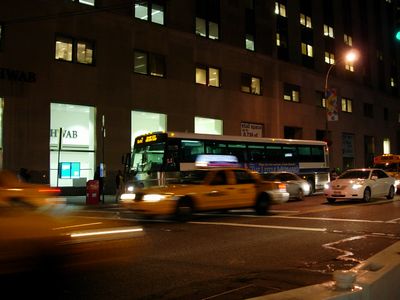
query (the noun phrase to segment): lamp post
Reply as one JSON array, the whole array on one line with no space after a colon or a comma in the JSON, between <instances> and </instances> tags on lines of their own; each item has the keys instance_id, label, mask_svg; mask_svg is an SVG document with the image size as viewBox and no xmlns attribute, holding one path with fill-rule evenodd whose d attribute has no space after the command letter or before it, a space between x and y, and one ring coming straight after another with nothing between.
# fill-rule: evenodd
<instances>
[{"instance_id":1,"label":"lamp post","mask_svg":"<svg viewBox=\"0 0 400 300\"><path fill-rule=\"evenodd\" d=\"M350 50L342 57L338 59L335 63L330 65L329 69L328 69L325 77L324 94L325 99L326 117L325 138L325 139L329 147L328 128L328 121L329 123L328 116L328 81L330 73L333 68L336 64L337 63L348 62L353 62L357 60L358 58L358 52L354 50Z\"/></svg>"}]
</instances>

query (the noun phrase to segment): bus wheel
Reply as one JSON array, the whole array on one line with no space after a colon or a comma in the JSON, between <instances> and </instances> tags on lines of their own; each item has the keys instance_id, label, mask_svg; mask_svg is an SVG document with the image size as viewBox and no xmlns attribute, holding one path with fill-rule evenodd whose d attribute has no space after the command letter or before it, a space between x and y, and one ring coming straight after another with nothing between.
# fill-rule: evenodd
<instances>
[{"instance_id":1,"label":"bus wheel","mask_svg":"<svg viewBox=\"0 0 400 300\"><path fill-rule=\"evenodd\" d=\"M327 198L327 200L329 203L333 203L337 200L334 198Z\"/></svg>"},{"instance_id":2,"label":"bus wheel","mask_svg":"<svg viewBox=\"0 0 400 300\"><path fill-rule=\"evenodd\" d=\"M367 187L364 192L363 199L364 202L370 202L371 200L371 192L369 188Z\"/></svg>"},{"instance_id":3,"label":"bus wheel","mask_svg":"<svg viewBox=\"0 0 400 300\"><path fill-rule=\"evenodd\" d=\"M269 196L267 194L263 194L259 196L256 202L255 209L256 213L259 215L266 215L268 210L269 210L270 202Z\"/></svg>"},{"instance_id":4,"label":"bus wheel","mask_svg":"<svg viewBox=\"0 0 400 300\"><path fill-rule=\"evenodd\" d=\"M394 195L395 191L393 186L390 186L389 192L387 196L385 197L389 200L390 200L394 198Z\"/></svg>"},{"instance_id":5,"label":"bus wheel","mask_svg":"<svg viewBox=\"0 0 400 300\"><path fill-rule=\"evenodd\" d=\"M184 197L178 201L175 213L175 217L177 221L181 222L185 222L189 221L192 217L193 213L193 204L192 200L188 197Z\"/></svg>"}]
</instances>

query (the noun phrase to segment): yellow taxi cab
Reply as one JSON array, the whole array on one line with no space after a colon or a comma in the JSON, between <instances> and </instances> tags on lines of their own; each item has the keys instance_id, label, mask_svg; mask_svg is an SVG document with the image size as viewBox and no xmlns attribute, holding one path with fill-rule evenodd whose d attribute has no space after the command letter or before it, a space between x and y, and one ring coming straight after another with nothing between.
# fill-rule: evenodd
<instances>
[{"instance_id":1,"label":"yellow taxi cab","mask_svg":"<svg viewBox=\"0 0 400 300\"><path fill-rule=\"evenodd\" d=\"M288 201L289 195L286 190L286 184L279 182L271 182L263 181L260 175L256 172L247 169L232 167L221 168L200 169L182 172L181 178L177 184L145 188L131 188L132 192L126 192L121 195L120 201L121 205L141 215L170 215L174 216L179 220L189 220L194 212L235 209L240 208L254 208L258 215L266 214L271 203L282 203Z\"/></svg>"},{"instance_id":2,"label":"yellow taxi cab","mask_svg":"<svg viewBox=\"0 0 400 300\"><path fill-rule=\"evenodd\" d=\"M400 192L400 155L392 154L383 154L375 157L374 158L374 168L379 168L383 170L391 176L395 178L395 185L397 193L398 195Z\"/></svg>"}]
</instances>

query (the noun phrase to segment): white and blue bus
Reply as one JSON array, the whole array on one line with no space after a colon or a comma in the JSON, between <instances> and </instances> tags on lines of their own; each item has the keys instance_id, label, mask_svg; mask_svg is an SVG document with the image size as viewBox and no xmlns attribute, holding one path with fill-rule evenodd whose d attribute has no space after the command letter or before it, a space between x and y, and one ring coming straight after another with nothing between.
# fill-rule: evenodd
<instances>
[{"instance_id":1,"label":"white and blue bus","mask_svg":"<svg viewBox=\"0 0 400 300\"><path fill-rule=\"evenodd\" d=\"M329 181L329 155L327 143L322 141L269 138L260 138L236 136L199 134L174 132L157 132L138 136L135 140L133 151L128 163L131 175L129 181L138 186L162 185L179 178L181 172L195 169L197 157L207 155L216 155L235 156L239 166L247 168L263 173L275 171L287 171L295 173L308 180L314 192L323 190L324 184Z\"/></svg>"}]
</instances>

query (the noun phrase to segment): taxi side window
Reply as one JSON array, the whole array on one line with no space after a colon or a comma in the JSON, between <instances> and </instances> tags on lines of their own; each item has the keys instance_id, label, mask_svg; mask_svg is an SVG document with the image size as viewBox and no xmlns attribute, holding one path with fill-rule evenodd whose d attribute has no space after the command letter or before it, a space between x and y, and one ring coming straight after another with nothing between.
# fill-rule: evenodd
<instances>
[{"instance_id":1,"label":"taxi side window","mask_svg":"<svg viewBox=\"0 0 400 300\"><path fill-rule=\"evenodd\" d=\"M250 184L255 183L255 181L252 177L250 173L242 170L235 170L234 172L237 184Z\"/></svg>"},{"instance_id":2,"label":"taxi side window","mask_svg":"<svg viewBox=\"0 0 400 300\"><path fill-rule=\"evenodd\" d=\"M227 180L226 175L224 171L218 171L215 175L215 176L212 180L210 184L213 185L225 185L227 184Z\"/></svg>"},{"instance_id":3,"label":"taxi side window","mask_svg":"<svg viewBox=\"0 0 400 300\"><path fill-rule=\"evenodd\" d=\"M384 178L388 177L384 172L379 170L375 170L374 172L373 170L372 176L377 176L379 178Z\"/></svg>"}]
</instances>

